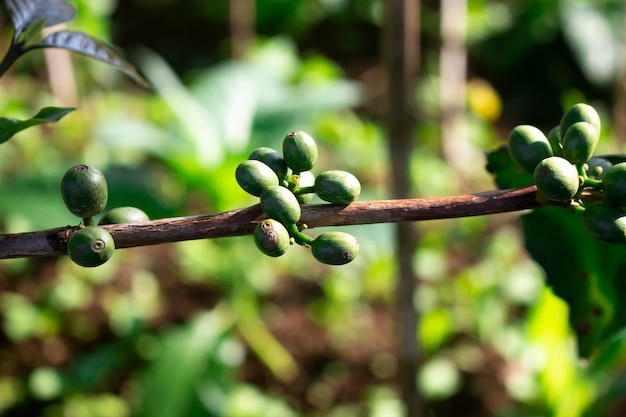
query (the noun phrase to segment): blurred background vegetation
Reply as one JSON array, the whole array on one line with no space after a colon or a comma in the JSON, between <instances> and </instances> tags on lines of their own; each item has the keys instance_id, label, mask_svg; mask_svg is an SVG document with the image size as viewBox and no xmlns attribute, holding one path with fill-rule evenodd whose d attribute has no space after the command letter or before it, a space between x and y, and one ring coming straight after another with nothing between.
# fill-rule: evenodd
<instances>
[{"instance_id":1,"label":"blurred background vegetation","mask_svg":"<svg viewBox=\"0 0 626 417\"><path fill-rule=\"evenodd\" d=\"M406 417L400 394L394 305L395 248L392 225L345 227L360 239L362 255L347 267L329 267L316 263L304 249L296 248L277 260L262 256L249 237L196 241L118 251L112 261L94 270L77 267L66 258L0 261L0 415L53 417L220 416ZM59 51L28 54L0 82L0 114L17 118L31 117L39 107L76 105L79 109L57 124L25 131L0 148L0 231L7 234L77 223L60 200L59 183L64 171L74 163L88 163L105 172L110 188L109 206L136 205L154 218L216 212L255 204L234 181L234 168L256 146L278 147L289 130L307 130L317 139L321 154L318 170L345 169L357 175L365 187L360 200L389 198L389 156L383 120L386 81L382 61L383 0L185 0L77 0L78 16L69 26L115 45L156 87L153 93L136 86L125 75L101 63ZM626 136L623 1L513 0L421 1L421 69L415 90L417 152L410 156L413 196L443 196L495 189L495 183L486 170L484 152L503 144L510 129L517 124L534 124L546 131L557 124L564 109L581 100L594 105L604 120L601 152L622 152ZM527 253L517 213L422 223L412 266L421 280L413 299L421 319L415 332L423 358L416 380L430 416L623 416L622 338L611 345L611 356L601 358L603 372L592 372L578 356L567 304L545 284L545 272ZM4 13L0 47L6 47L11 33Z\"/></svg>"}]
</instances>

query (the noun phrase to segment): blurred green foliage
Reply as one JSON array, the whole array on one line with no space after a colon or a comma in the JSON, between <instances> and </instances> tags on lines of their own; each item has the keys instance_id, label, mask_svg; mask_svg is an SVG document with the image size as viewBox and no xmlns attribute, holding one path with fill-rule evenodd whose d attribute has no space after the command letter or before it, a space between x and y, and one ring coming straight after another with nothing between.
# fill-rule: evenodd
<instances>
[{"instance_id":1,"label":"blurred green foliage","mask_svg":"<svg viewBox=\"0 0 626 417\"><path fill-rule=\"evenodd\" d=\"M390 225L346 227L361 243L361 256L350 265L333 269L313 262L303 248L275 260L262 256L248 237L195 241L118 251L112 261L94 270L77 267L66 258L9 260L0 262L0 414L8 416L83 417L172 416L352 416L399 417L404 415L395 379L398 366L394 337L394 246ZM0 147L0 232L29 231L77 223L60 200L59 181L67 167L81 161L103 170L110 185L109 206L136 205L154 218L216 212L255 203L234 181L234 168L255 146L279 147L284 134L296 128L311 132L320 146L319 169L347 169L363 183L362 200L388 198L388 157L380 111L379 40L383 6L380 0L339 1L295 0L255 2L258 40L242 60L229 59L228 2L116 1L79 1L73 28L121 45L156 89L151 93L132 85L113 69L78 57L73 62L80 99L76 111L56 125L26 130ZM568 219L539 212L524 216L523 229L536 240L525 240L516 214L425 222L420 225L421 243L414 256L414 267L421 280L414 302L422 318L415 334L426 357L417 380L434 416L547 416L570 417L609 415L623 405L624 337L619 288L619 260L603 247L551 233L546 224ZM590 101L600 109L610 138L610 112L621 61L623 6L621 2L468 0L468 142L474 155L496 148L515 124L534 123L549 130L572 100ZM422 115L415 132L420 144L411 173L416 196L440 196L524 184L500 152L475 161L470 177L458 173L441 154L438 2L423 1L423 71L414 95ZM44 55L33 54L0 80L0 114L21 119L56 101L46 82ZM593 308L593 300L610 310L597 331L583 338L575 324ZM541 245L562 246L562 257L538 264L529 257L541 258ZM573 259L594 271L587 282L570 280L579 270ZM603 150L622 151L604 137ZM501 174L493 180L485 170L486 163ZM580 360L579 348L590 356Z\"/></svg>"}]
</instances>

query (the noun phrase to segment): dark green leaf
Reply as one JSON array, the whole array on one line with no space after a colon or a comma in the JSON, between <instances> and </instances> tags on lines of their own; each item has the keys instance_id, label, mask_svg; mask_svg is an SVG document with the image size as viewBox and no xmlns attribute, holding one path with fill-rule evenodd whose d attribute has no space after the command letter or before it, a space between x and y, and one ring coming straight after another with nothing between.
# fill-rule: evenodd
<instances>
[{"instance_id":1,"label":"dark green leaf","mask_svg":"<svg viewBox=\"0 0 626 417\"><path fill-rule=\"evenodd\" d=\"M75 7L64 0L48 0L44 1L38 0L7 0L6 5L13 23L15 32L14 38L16 39L31 25L41 20L45 20L45 27L51 26L72 20L76 16L76 11Z\"/></svg>"},{"instance_id":2,"label":"dark green leaf","mask_svg":"<svg viewBox=\"0 0 626 417\"><path fill-rule=\"evenodd\" d=\"M592 238L582 224L581 216L558 207L542 207L522 217L527 249L533 257L545 270L548 284L560 298L567 302L570 310L570 323L578 337L580 353L585 356L592 353L592 349L618 329L626 325L626 293L624 289L623 277L626 270L626 246L606 244Z\"/></svg>"},{"instance_id":3,"label":"dark green leaf","mask_svg":"<svg viewBox=\"0 0 626 417\"><path fill-rule=\"evenodd\" d=\"M7 141L17 133L29 127L46 123L56 122L69 113L75 110L75 108L67 108L47 107L42 109L33 117L29 119L21 121L13 118L7 117L0 118L0 144Z\"/></svg>"},{"instance_id":4,"label":"dark green leaf","mask_svg":"<svg viewBox=\"0 0 626 417\"><path fill-rule=\"evenodd\" d=\"M508 189L528 186L534 183L532 175L526 172L516 165L510 156L507 145L503 145L486 154L487 163L486 167L487 171L493 174L495 182L500 189Z\"/></svg>"},{"instance_id":5,"label":"dark green leaf","mask_svg":"<svg viewBox=\"0 0 626 417\"><path fill-rule=\"evenodd\" d=\"M33 45L28 49L52 47L65 49L99 60L115 67L123 71L132 78L139 84L145 87L149 87L148 83L138 72L134 66L128 62L111 47L103 42L93 38L85 33L64 30L60 30L50 34L36 44Z\"/></svg>"},{"instance_id":6,"label":"dark green leaf","mask_svg":"<svg viewBox=\"0 0 626 417\"><path fill-rule=\"evenodd\" d=\"M597 155L597 157L603 158L608 160L613 164L617 164L622 162L626 162L626 154L612 154L608 155Z\"/></svg>"}]
</instances>

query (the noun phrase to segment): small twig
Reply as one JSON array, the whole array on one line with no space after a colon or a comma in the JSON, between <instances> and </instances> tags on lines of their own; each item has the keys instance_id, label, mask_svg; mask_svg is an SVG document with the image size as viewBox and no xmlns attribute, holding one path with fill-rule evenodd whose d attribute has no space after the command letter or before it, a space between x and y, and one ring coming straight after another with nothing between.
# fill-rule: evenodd
<instances>
[{"instance_id":1,"label":"small twig","mask_svg":"<svg viewBox=\"0 0 626 417\"><path fill-rule=\"evenodd\" d=\"M515 211L534 208L540 205L535 201L536 188L532 186L523 188L441 198L404 199L356 202L346 206L327 204L303 205L301 222L311 228L327 226L357 225L465 217ZM257 222L265 217L259 206L255 205L247 208L234 210L221 213L162 219L146 222L100 226L110 231L115 241L116 248L127 248L198 239L239 236L252 233ZM42 256L56 256L66 254L66 241L79 226L68 226L33 232L0 235L0 259Z\"/></svg>"}]
</instances>

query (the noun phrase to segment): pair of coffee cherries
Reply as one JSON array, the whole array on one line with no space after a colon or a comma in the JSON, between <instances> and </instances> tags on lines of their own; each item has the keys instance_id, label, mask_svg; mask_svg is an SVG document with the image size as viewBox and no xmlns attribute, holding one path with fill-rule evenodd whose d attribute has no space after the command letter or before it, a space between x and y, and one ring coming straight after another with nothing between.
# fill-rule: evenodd
<instances>
[{"instance_id":1,"label":"pair of coffee cherries","mask_svg":"<svg viewBox=\"0 0 626 417\"><path fill-rule=\"evenodd\" d=\"M67 252L71 260L82 267L94 267L104 264L112 257L115 249L114 239L108 231L95 225L94 217L102 212L107 204L108 196L108 186L105 177L98 169L82 164L73 166L66 171L61 182L61 193L64 203L71 213L82 219L82 224L70 237L67 242ZM134 207L118 207L110 210L103 215L97 225L140 222L150 220L144 211Z\"/></svg>"}]
</instances>

